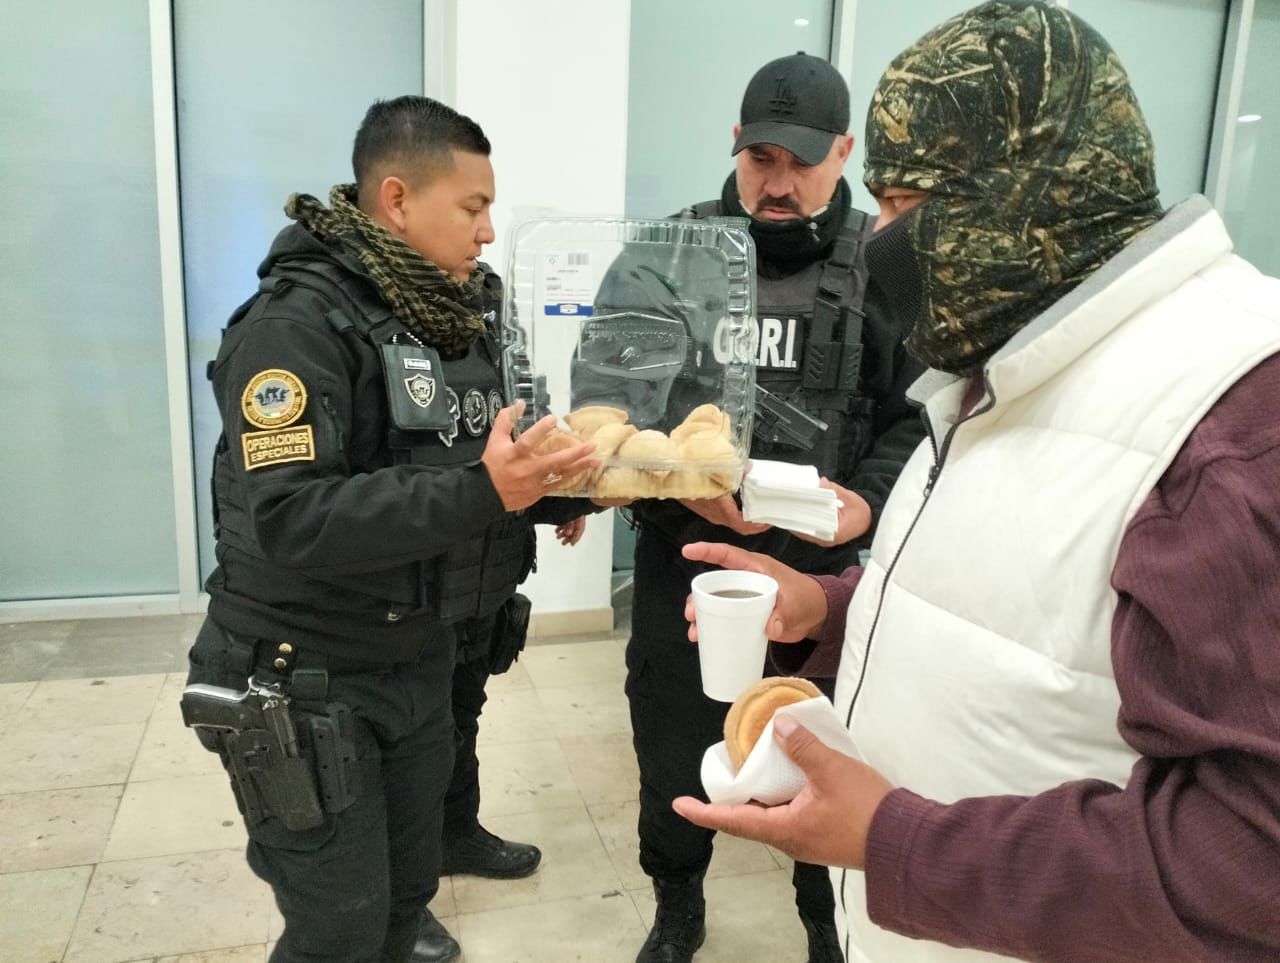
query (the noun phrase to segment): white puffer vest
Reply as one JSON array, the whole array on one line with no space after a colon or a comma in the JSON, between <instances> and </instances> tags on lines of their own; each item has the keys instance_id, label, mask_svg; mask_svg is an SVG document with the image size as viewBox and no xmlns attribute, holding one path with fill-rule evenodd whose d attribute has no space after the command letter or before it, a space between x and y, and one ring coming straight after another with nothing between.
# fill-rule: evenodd
<instances>
[{"instance_id":1,"label":"white puffer vest","mask_svg":"<svg viewBox=\"0 0 1280 963\"><path fill-rule=\"evenodd\" d=\"M925 400L933 437L911 457L886 506L864 575L851 603L835 701L865 759L891 781L939 802L996 794L1033 794L1084 777L1125 785L1137 755L1116 732L1119 697L1111 665L1111 623L1118 599L1109 582L1124 528L1206 411L1241 376L1280 348L1280 284L1233 255L1224 225L1202 197L1185 202L1012 340L987 364L987 396L967 419L956 423L966 383L952 380ZM1003 957L902 938L869 922L862 872L833 870L843 940L850 963L998 959Z\"/></svg>"}]
</instances>

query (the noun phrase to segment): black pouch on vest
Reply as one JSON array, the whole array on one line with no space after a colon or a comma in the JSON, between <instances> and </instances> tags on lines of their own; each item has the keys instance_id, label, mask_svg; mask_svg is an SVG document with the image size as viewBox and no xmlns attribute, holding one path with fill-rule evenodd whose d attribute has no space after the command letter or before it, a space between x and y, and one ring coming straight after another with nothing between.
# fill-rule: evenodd
<instances>
[{"instance_id":1,"label":"black pouch on vest","mask_svg":"<svg viewBox=\"0 0 1280 963\"><path fill-rule=\"evenodd\" d=\"M435 349L412 344L381 344L382 359L387 388L389 413L392 426L402 431L447 431L452 429L453 424L443 372L443 366Z\"/></svg>"},{"instance_id":2,"label":"black pouch on vest","mask_svg":"<svg viewBox=\"0 0 1280 963\"><path fill-rule=\"evenodd\" d=\"M491 675L502 674L509 669L525 646L531 613L531 601L521 593L514 593L498 611L489 653L489 669Z\"/></svg>"}]
</instances>

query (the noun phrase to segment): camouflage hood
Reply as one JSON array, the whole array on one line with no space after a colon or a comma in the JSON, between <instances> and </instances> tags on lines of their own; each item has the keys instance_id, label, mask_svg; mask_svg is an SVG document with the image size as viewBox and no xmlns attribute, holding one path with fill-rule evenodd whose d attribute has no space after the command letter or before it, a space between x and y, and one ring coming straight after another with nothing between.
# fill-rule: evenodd
<instances>
[{"instance_id":1,"label":"camouflage hood","mask_svg":"<svg viewBox=\"0 0 1280 963\"><path fill-rule=\"evenodd\" d=\"M913 355L932 366L959 373L974 370L1043 309L1067 293L1160 216L1151 137L1124 70L1105 39L1069 11L1042 3L1001 0L970 9L935 28L893 61L874 93L867 121L865 182L871 189L895 185L936 195L901 219L920 271L920 301L906 345Z\"/></svg>"}]
</instances>

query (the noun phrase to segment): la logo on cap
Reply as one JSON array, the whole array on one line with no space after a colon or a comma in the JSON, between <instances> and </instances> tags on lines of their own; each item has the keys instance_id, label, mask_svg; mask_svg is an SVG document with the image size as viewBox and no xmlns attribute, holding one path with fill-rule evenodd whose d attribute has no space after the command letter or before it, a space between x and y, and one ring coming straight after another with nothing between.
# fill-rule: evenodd
<instances>
[{"instance_id":1,"label":"la logo on cap","mask_svg":"<svg viewBox=\"0 0 1280 963\"><path fill-rule=\"evenodd\" d=\"M779 74L775 79L775 92L769 103L771 110L776 113L789 114L794 113L797 101L787 77Z\"/></svg>"}]
</instances>

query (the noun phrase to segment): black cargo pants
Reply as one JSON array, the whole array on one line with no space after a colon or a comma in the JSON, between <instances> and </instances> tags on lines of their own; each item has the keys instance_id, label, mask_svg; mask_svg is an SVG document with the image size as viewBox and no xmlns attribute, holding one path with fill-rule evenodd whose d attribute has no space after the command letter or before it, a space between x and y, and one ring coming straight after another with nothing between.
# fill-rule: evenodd
<instances>
[{"instance_id":1,"label":"black cargo pants","mask_svg":"<svg viewBox=\"0 0 1280 963\"><path fill-rule=\"evenodd\" d=\"M352 711L367 783L353 804L312 829L291 832L272 817L249 829L248 861L254 872L271 886L286 926L271 957L271 962L396 963L408 960L416 939L421 911L438 889L442 802L453 764L454 738L450 707L450 688L455 652L451 641L429 645L418 661L352 671L330 670L327 702L345 703ZM222 628L207 619L190 653L189 681L244 690L247 677L233 667L232 644ZM255 669L259 681L270 683L283 679L262 668Z\"/></svg>"},{"instance_id":2,"label":"black cargo pants","mask_svg":"<svg viewBox=\"0 0 1280 963\"><path fill-rule=\"evenodd\" d=\"M700 777L702 756L707 748L722 739L728 704L712 700L703 694L696 645L688 641L684 609L692 576L706 569L684 560L675 544L641 527L636 547L632 634L627 647L627 693L640 776L640 812L638 824L641 868L656 880L677 880L705 873L711 859L715 831L696 826L671 810L674 798L684 795L706 800ZM797 909L815 922L834 920L834 897L827 868L796 861L793 872Z\"/></svg>"}]
</instances>

